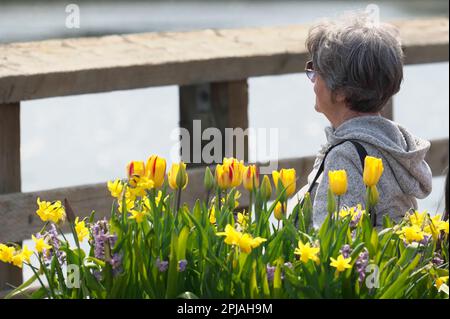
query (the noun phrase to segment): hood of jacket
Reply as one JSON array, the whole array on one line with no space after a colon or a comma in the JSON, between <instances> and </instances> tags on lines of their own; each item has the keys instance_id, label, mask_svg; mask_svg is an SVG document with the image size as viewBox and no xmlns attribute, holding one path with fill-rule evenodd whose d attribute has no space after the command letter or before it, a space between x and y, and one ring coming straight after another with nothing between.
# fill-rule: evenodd
<instances>
[{"instance_id":1,"label":"hood of jacket","mask_svg":"<svg viewBox=\"0 0 450 319\"><path fill-rule=\"evenodd\" d=\"M328 127L325 129L327 140L330 145L334 145L342 141L351 139L365 143L379 150L390 167L398 184L404 193L419 198L424 198L430 194L432 187L432 174L429 166L425 161L425 156L430 147L430 142L412 135L409 131L400 125L381 116L372 115L368 116L360 116L348 120L335 129ZM370 149L367 150L370 156Z\"/></svg>"}]
</instances>

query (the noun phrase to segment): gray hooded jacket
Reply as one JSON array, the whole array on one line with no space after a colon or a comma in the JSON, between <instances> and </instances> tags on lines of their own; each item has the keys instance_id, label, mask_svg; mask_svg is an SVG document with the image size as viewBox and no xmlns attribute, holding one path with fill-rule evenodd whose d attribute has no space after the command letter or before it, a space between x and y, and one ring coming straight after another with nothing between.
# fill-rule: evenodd
<instances>
[{"instance_id":1,"label":"gray hooded jacket","mask_svg":"<svg viewBox=\"0 0 450 319\"><path fill-rule=\"evenodd\" d=\"M328 126L325 130L327 142L317 156L313 170L308 177L308 184L310 184L314 178L326 151L332 146L349 139L358 141L366 150L369 156L381 158L383 162L384 171L377 186L380 197L380 201L376 208L377 214L377 225L382 225L382 215L388 214L396 221L400 220L409 209L417 209L417 203L416 198L422 199L429 195L432 189L432 174L430 168L424 159L430 145L428 141L415 137L400 125L381 116L361 116L348 120L335 129ZM341 197L341 206L355 206L360 202L364 208L365 198L365 185L363 185L361 160L355 147L351 142L346 142L332 149L326 158L324 172L313 188L311 194L314 211L314 226L320 226L327 214L328 171L343 169L347 171L348 189L346 194ZM310 185L305 185L297 194L296 198L302 198ZM298 199L294 198L289 202L291 209Z\"/></svg>"}]
</instances>

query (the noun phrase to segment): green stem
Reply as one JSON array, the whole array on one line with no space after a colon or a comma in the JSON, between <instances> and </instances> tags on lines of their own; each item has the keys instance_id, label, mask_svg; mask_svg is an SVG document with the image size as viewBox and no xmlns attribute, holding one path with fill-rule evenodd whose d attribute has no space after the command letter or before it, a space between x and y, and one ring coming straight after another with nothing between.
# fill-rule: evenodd
<instances>
[{"instance_id":1,"label":"green stem","mask_svg":"<svg viewBox=\"0 0 450 319\"><path fill-rule=\"evenodd\" d=\"M248 223L249 227L251 226L252 216L252 208L253 200L252 202L253 196L253 190L251 190L249 194L249 210L248 214L249 218L249 222Z\"/></svg>"},{"instance_id":2,"label":"green stem","mask_svg":"<svg viewBox=\"0 0 450 319\"><path fill-rule=\"evenodd\" d=\"M181 188L178 188L177 191L176 208L175 215L175 219L176 219L178 212L180 208L181 196Z\"/></svg>"}]
</instances>

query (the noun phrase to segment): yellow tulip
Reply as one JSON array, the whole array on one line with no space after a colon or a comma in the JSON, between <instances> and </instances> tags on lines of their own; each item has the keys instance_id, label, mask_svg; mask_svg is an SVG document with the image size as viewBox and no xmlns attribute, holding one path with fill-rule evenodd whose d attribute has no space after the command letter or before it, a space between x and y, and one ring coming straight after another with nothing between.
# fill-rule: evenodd
<instances>
[{"instance_id":1,"label":"yellow tulip","mask_svg":"<svg viewBox=\"0 0 450 319\"><path fill-rule=\"evenodd\" d=\"M136 175L139 176L143 176L145 173L145 165L143 161L132 161L128 164L127 165L127 174L128 178L132 178L131 177Z\"/></svg>"},{"instance_id":2,"label":"yellow tulip","mask_svg":"<svg viewBox=\"0 0 450 319\"><path fill-rule=\"evenodd\" d=\"M216 165L215 176L217 184L220 188L224 190L225 189L231 188L233 176L234 173L232 168L231 167L227 165L218 164Z\"/></svg>"},{"instance_id":3,"label":"yellow tulip","mask_svg":"<svg viewBox=\"0 0 450 319\"><path fill-rule=\"evenodd\" d=\"M166 160L163 158L159 157L156 155L152 155L148 160L146 165L145 168L145 175L149 178L154 182L154 187L157 188L161 187L164 182L165 175L166 171Z\"/></svg>"},{"instance_id":4,"label":"yellow tulip","mask_svg":"<svg viewBox=\"0 0 450 319\"><path fill-rule=\"evenodd\" d=\"M232 175L231 183L231 187L235 187L239 186L242 182L244 165L243 166L243 161L238 161L237 159L233 158L224 158L223 161L223 165L225 166L229 166L232 170L233 174Z\"/></svg>"},{"instance_id":5,"label":"yellow tulip","mask_svg":"<svg viewBox=\"0 0 450 319\"><path fill-rule=\"evenodd\" d=\"M296 187L296 173L295 169L282 169L278 172L279 171L273 171L272 174L274 184L278 192L283 191L278 189L279 185L278 184L279 179L281 182L283 187L286 188L286 196L290 196L295 193Z\"/></svg>"},{"instance_id":6,"label":"yellow tulip","mask_svg":"<svg viewBox=\"0 0 450 319\"><path fill-rule=\"evenodd\" d=\"M169 185L172 189L176 190L177 189L185 189L188 183L188 176L186 170L186 165L183 161L179 163L173 163L168 173L168 177Z\"/></svg>"},{"instance_id":7,"label":"yellow tulip","mask_svg":"<svg viewBox=\"0 0 450 319\"><path fill-rule=\"evenodd\" d=\"M251 165L244 167L243 174L243 182L244 188L250 191L254 189L255 188L259 187L259 169L255 166L257 165Z\"/></svg>"},{"instance_id":8,"label":"yellow tulip","mask_svg":"<svg viewBox=\"0 0 450 319\"><path fill-rule=\"evenodd\" d=\"M348 184L347 183L347 175L345 170L338 170L334 171L329 171L328 174L329 182L329 186L331 190L335 195L339 196L344 195L347 191Z\"/></svg>"},{"instance_id":9,"label":"yellow tulip","mask_svg":"<svg viewBox=\"0 0 450 319\"><path fill-rule=\"evenodd\" d=\"M287 207L286 204L286 203L281 204L281 202L277 202L277 203L274 209L274 217L278 220L280 221L283 220L283 216L286 212Z\"/></svg>"},{"instance_id":10,"label":"yellow tulip","mask_svg":"<svg viewBox=\"0 0 450 319\"><path fill-rule=\"evenodd\" d=\"M377 184L382 174L384 169L383 167L383 163L381 159L369 156L366 156L365 161L365 165L363 175L363 180L365 185L369 187L374 186Z\"/></svg>"}]
</instances>

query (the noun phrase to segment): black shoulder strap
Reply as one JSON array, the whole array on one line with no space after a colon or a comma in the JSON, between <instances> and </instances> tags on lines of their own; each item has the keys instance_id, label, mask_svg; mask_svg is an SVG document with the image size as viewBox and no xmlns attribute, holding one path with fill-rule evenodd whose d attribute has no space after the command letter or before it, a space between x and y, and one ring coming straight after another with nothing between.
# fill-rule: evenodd
<instances>
[{"instance_id":1,"label":"black shoulder strap","mask_svg":"<svg viewBox=\"0 0 450 319\"><path fill-rule=\"evenodd\" d=\"M323 172L324 170L325 161L327 156L333 148L346 142L351 142L355 147L357 151L360 158L362 169L364 170L365 157L367 156L367 152L363 146L358 142L353 140L347 140L340 142L330 147L326 152L324 156L320 166L307 192L311 192L317 180Z\"/></svg>"},{"instance_id":2,"label":"black shoulder strap","mask_svg":"<svg viewBox=\"0 0 450 319\"><path fill-rule=\"evenodd\" d=\"M364 168L365 158L368 154L365 148L358 142L354 140L345 140L331 146L325 153L321 163L317 172L313 180L308 189L308 193L311 193L312 190L321 174L323 173L324 169L325 161L327 156L333 148L346 142L351 142L355 147L358 153L361 163L362 169L364 172ZM298 214L295 219L295 225L297 225L298 219ZM303 205L303 200L305 199L301 199L300 205Z\"/></svg>"}]
</instances>

